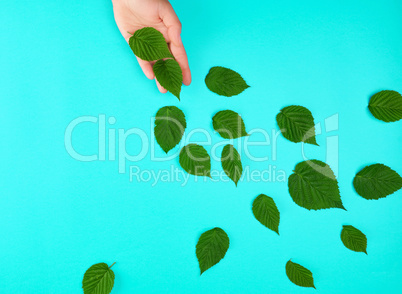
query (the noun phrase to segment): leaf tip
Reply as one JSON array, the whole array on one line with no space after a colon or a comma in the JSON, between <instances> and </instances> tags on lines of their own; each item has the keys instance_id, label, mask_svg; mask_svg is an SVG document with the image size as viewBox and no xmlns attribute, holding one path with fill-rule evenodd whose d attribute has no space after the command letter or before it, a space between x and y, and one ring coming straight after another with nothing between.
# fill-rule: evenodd
<instances>
[{"instance_id":1,"label":"leaf tip","mask_svg":"<svg viewBox=\"0 0 402 294\"><path fill-rule=\"evenodd\" d=\"M303 141L303 140L300 142L305 143L312 145L319 146L321 146L316 142L315 137L310 138L313 140L309 140L307 143L307 140Z\"/></svg>"}]
</instances>

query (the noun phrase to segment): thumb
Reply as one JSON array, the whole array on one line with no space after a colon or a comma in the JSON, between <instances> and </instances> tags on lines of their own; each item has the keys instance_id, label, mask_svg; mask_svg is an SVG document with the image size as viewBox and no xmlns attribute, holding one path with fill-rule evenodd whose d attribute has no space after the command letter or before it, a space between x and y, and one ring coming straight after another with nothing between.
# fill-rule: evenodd
<instances>
[{"instance_id":1,"label":"thumb","mask_svg":"<svg viewBox=\"0 0 402 294\"><path fill-rule=\"evenodd\" d=\"M182 26L173 8L170 3L166 1L162 6L160 10L160 17L165 25L168 29L168 34L169 38L174 45L178 46L182 46L181 34L181 30Z\"/></svg>"}]
</instances>

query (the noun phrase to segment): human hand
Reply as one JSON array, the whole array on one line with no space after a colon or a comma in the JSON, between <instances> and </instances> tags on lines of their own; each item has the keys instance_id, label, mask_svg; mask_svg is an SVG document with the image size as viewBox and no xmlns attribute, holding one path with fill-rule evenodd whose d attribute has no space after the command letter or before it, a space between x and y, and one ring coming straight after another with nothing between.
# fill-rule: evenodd
<instances>
[{"instance_id":1,"label":"human hand","mask_svg":"<svg viewBox=\"0 0 402 294\"><path fill-rule=\"evenodd\" d=\"M183 77L183 84L188 85L191 83L191 75L185 50L181 38L181 24L170 3L166 0L112 0L115 20L118 27L121 33L127 42L134 32L144 27L153 27L162 33L165 38L171 52L182 69ZM150 79L154 79L153 65L155 61L151 62L143 60L137 57L138 62L146 76ZM168 92L156 81L159 91L163 93Z\"/></svg>"}]
</instances>

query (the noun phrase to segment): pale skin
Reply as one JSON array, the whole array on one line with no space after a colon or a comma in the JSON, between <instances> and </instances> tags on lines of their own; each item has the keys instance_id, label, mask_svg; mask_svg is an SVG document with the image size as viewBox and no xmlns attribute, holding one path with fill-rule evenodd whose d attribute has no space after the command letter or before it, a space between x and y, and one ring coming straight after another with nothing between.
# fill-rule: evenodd
<instances>
[{"instance_id":1,"label":"pale skin","mask_svg":"<svg viewBox=\"0 0 402 294\"><path fill-rule=\"evenodd\" d=\"M134 32L144 27L152 27L161 32L164 36L171 52L181 67L183 75L183 84L188 86L191 82L191 74L186 53L181 38L181 24L169 1L165 0L112 0L115 20L118 27L121 33L127 42ZM138 62L146 77L150 79L155 79L158 88L161 93L167 92L158 82L155 78L152 67L155 62L144 61L137 57Z\"/></svg>"}]
</instances>

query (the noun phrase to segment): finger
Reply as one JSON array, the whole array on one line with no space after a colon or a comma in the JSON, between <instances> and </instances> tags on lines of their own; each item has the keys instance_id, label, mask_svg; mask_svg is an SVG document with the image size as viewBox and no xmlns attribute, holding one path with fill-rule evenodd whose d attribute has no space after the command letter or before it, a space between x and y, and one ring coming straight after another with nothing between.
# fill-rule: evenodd
<instances>
[{"instance_id":1,"label":"finger","mask_svg":"<svg viewBox=\"0 0 402 294\"><path fill-rule=\"evenodd\" d=\"M167 0L161 7L159 12L160 16L160 17L167 28L168 30L168 36L171 42L177 45L181 45L181 28L182 26L176 14L171 5Z\"/></svg>"},{"instance_id":2,"label":"finger","mask_svg":"<svg viewBox=\"0 0 402 294\"><path fill-rule=\"evenodd\" d=\"M159 82L158 82L155 78L156 84L158 88L161 93L167 93L167 90L161 86Z\"/></svg>"},{"instance_id":3,"label":"finger","mask_svg":"<svg viewBox=\"0 0 402 294\"><path fill-rule=\"evenodd\" d=\"M156 78L155 77L151 63L147 61L145 61L137 57L138 62L144 73L147 78L152 80L152 79Z\"/></svg>"},{"instance_id":4,"label":"finger","mask_svg":"<svg viewBox=\"0 0 402 294\"><path fill-rule=\"evenodd\" d=\"M181 24L177 16L169 2L165 2L160 11L160 16L162 20L168 29L168 36L171 41L170 46L171 51L173 55L179 64L182 70L183 74L183 83L188 86L191 82L191 73L189 67L188 60L181 38Z\"/></svg>"},{"instance_id":5,"label":"finger","mask_svg":"<svg viewBox=\"0 0 402 294\"><path fill-rule=\"evenodd\" d=\"M176 46L175 44L171 43L170 45L170 49L177 62L178 62L182 70L183 78L183 84L187 85L187 86L191 84L191 74L188 62L188 59L185 50L183 46Z\"/></svg>"}]
</instances>

